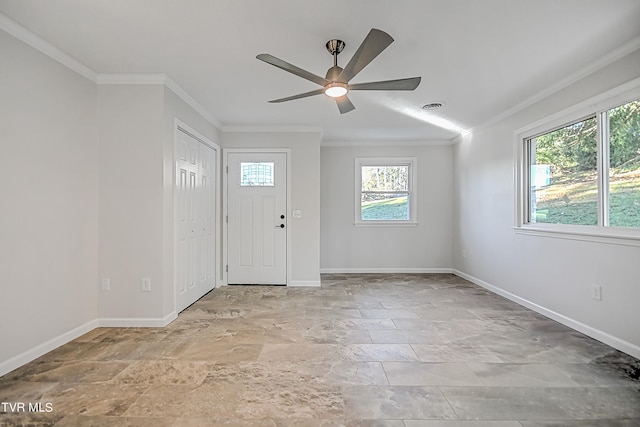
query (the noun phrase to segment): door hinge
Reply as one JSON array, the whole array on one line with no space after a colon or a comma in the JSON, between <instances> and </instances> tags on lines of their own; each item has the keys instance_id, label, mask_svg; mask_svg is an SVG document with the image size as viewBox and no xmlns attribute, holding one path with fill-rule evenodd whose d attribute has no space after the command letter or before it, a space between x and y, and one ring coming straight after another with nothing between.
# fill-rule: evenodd
<instances>
[{"instance_id":1,"label":"door hinge","mask_svg":"<svg viewBox=\"0 0 640 427\"><path fill-rule=\"evenodd\" d=\"M227 165L226 168L226 173L228 174L229 169Z\"/></svg>"},{"instance_id":2,"label":"door hinge","mask_svg":"<svg viewBox=\"0 0 640 427\"><path fill-rule=\"evenodd\" d=\"M228 274L229 267L228 269L228 265L225 266L225 270Z\"/></svg>"},{"instance_id":3,"label":"door hinge","mask_svg":"<svg viewBox=\"0 0 640 427\"><path fill-rule=\"evenodd\" d=\"M228 223L228 215L226 215L225 222Z\"/></svg>"}]
</instances>

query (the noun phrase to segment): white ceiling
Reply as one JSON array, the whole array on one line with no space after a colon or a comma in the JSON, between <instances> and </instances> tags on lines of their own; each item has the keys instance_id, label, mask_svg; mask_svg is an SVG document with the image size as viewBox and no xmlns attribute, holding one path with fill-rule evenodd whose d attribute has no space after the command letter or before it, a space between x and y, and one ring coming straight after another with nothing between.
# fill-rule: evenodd
<instances>
[{"instance_id":1,"label":"white ceiling","mask_svg":"<svg viewBox=\"0 0 640 427\"><path fill-rule=\"evenodd\" d=\"M209 0L0 0L0 12L100 74L165 73L225 126L310 126L323 128L324 140L449 139L457 134L478 127L522 106L586 71L616 58L616 53L640 46L640 0L625 0ZM323 95L272 105L266 101L312 90L320 86L257 60L255 55L266 52L323 77L333 60L323 45L335 37L347 42L338 64L344 66L372 27L387 31L396 41L350 82L354 83L420 76L423 83L413 92L354 92L349 95L357 110L340 116L334 101ZM420 106L435 101L444 102L445 108L428 114Z\"/></svg>"}]
</instances>

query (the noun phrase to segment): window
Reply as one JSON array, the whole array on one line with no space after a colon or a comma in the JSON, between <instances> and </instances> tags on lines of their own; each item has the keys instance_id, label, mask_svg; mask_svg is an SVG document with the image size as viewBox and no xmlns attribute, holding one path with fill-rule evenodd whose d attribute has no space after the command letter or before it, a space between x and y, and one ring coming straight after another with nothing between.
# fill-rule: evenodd
<instances>
[{"instance_id":1,"label":"window","mask_svg":"<svg viewBox=\"0 0 640 427\"><path fill-rule=\"evenodd\" d=\"M356 177L355 224L415 224L417 216L416 207L415 178L416 158L356 158Z\"/></svg>"},{"instance_id":2,"label":"window","mask_svg":"<svg viewBox=\"0 0 640 427\"><path fill-rule=\"evenodd\" d=\"M592 107L576 108L574 113L564 114L519 133L518 139L521 166L518 172L518 185L517 228L534 230L640 239L640 97L630 101L621 100L627 93L621 90L618 96L601 97L597 102L593 100L584 104ZM634 93L640 92L640 88L636 88Z\"/></svg>"},{"instance_id":3,"label":"window","mask_svg":"<svg viewBox=\"0 0 640 427\"><path fill-rule=\"evenodd\" d=\"M591 117L527 140L529 158L530 184L529 223L544 223L598 225L597 201L598 197L596 118Z\"/></svg>"},{"instance_id":4,"label":"window","mask_svg":"<svg viewBox=\"0 0 640 427\"><path fill-rule=\"evenodd\" d=\"M274 162L241 162L240 167L240 186L274 186Z\"/></svg>"}]
</instances>

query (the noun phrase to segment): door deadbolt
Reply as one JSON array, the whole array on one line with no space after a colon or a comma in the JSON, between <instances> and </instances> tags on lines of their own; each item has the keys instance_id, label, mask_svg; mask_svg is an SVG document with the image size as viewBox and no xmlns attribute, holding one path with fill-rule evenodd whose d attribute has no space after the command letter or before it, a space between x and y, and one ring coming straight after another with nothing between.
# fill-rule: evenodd
<instances>
[{"instance_id":1,"label":"door deadbolt","mask_svg":"<svg viewBox=\"0 0 640 427\"><path fill-rule=\"evenodd\" d=\"M285 215L283 214L279 217L282 219L286 218L285 217Z\"/></svg>"}]
</instances>

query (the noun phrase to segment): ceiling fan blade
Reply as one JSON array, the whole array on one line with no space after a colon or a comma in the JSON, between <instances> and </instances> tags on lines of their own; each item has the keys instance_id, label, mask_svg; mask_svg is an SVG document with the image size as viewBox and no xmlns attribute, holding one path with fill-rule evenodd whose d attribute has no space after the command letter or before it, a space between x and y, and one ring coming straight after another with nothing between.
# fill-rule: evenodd
<instances>
[{"instance_id":1,"label":"ceiling fan blade","mask_svg":"<svg viewBox=\"0 0 640 427\"><path fill-rule=\"evenodd\" d=\"M347 83L364 68L387 47L395 40L391 36L383 31L376 29L372 29L365 38L364 40L347 65L346 65L337 80L339 81Z\"/></svg>"},{"instance_id":2,"label":"ceiling fan blade","mask_svg":"<svg viewBox=\"0 0 640 427\"><path fill-rule=\"evenodd\" d=\"M283 98L267 101L270 103L278 103L293 100L312 96L316 95L323 94L324 88L321 88L316 90L299 94Z\"/></svg>"},{"instance_id":3,"label":"ceiling fan blade","mask_svg":"<svg viewBox=\"0 0 640 427\"><path fill-rule=\"evenodd\" d=\"M391 80L362 83L352 84L348 85L348 90L413 90L417 88L421 81L421 77L410 78Z\"/></svg>"},{"instance_id":4,"label":"ceiling fan blade","mask_svg":"<svg viewBox=\"0 0 640 427\"><path fill-rule=\"evenodd\" d=\"M343 95L343 96L335 98L336 102L341 114L343 114L351 111L355 109L355 107L351 102L347 96L348 95Z\"/></svg>"},{"instance_id":5,"label":"ceiling fan blade","mask_svg":"<svg viewBox=\"0 0 640 427\"><path fill-rule=\"evenodd\" d=\"M323 86L331 82L322 77L314 74L291 64L284 61L269 54L258 54L256 58L267 63L303 78Z\"/></svg>"}]
</instances>

